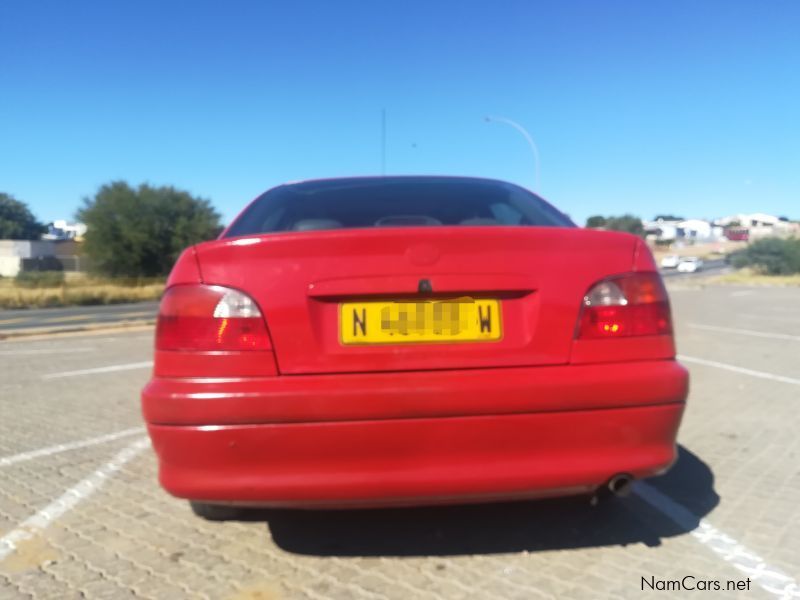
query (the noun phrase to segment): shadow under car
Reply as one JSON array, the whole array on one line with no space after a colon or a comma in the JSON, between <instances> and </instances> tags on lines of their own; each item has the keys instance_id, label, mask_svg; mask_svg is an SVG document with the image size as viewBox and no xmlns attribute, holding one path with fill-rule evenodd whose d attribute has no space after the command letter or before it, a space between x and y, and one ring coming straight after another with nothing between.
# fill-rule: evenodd
<instances>
[{"instance_id":1,"label":"shadow under car","mask_svg":"<svg viewBox=\"0 0 800 600\"><path fill-rule=\"evenodd\" d=\"M275 544L285 551L306 555L329 556L414 556L482 554L562 549L643 543L650 546L659 545L661 538L683 534L695 527L697 523L678 523L648 504L634 492L626 498L607 497L596 506L591 505L587 496L504 503L408 508L350 510L250 510L242 518L249 521L266 520ZM676 463L666 475L646 480L647 484L685 508L699 520L718 504L719 498L713 489L714 477L708 465L681 445Z\"/></svg>"}]
</instances>

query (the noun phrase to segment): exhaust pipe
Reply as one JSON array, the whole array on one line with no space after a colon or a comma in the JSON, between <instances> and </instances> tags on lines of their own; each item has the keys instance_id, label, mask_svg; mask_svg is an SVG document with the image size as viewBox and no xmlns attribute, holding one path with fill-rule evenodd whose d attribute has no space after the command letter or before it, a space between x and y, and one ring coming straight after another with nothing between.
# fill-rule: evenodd
<instances>
[{"instance_id":1,"label":"exhaust pipe","mask_svg":"<svg viewBox=\"0 0 800 600\"><path fill-rule=\"evenodd\" d=\"M608 490L617 497L625 497L630 493L634 481L633 477L627 474L622 473L614 476L610 479L607 485Z\"/></svg>"}]
</instances>

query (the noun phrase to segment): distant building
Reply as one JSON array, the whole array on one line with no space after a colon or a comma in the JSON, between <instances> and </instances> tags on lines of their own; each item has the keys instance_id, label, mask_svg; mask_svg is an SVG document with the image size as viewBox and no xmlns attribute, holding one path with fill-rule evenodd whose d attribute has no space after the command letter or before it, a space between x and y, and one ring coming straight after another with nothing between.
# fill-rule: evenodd
<instances>
[{"instance_id":1,"label":"distant building","mask_svg":"<svg viewBox=\"0 0 800 600\"><path fill-rule=\"evenodd\" d=\"M723 228L715 225L708 221L699 219L672 220L658 219L657 220L643 222L646 238L658 242L666 243L670 242L691 241L707 242L721 239L723 234Z\"/></svg>"},{"instance_id":2,"label":"distant building","mask_svg":"<svg viewBox=\"0 0 800 600\"><path fill-rule=\"evenodd\" d=\"M46 259L54 257L55 253L55 243L50 241L8 240L0 240L0 276L7 277L15 277L23 267L25 261Z\"/></svg>"},{"instance_id":3,"label":"distant building","mask_svg":"<svg viewBox=\"0 0 800 600\"><path fill-rule=\"evenodd\" d=\"M687 240L706 241L715 241L723 238L723 228L715 225L706 220L696 219L687 219L679 222L677 225L680 237Z\"/></svg>"},{"instance_id":4,"label":"distant building","mask_svg":"<svg viewBox=\"0 0 800 600\"><path fill-rule=\"evenodd\" d=\"M678 237L678 225L679 221L675 220L666 220L661 217L653 221L643 221L643 225L645 233L645 238L652 241L663 242L674 242Z\"/></svg>"},{"instance_id":5,"label":"distant building","mask_svg":"<svg viewBox=\"0 0 800 600\"><path fill-rule=\"evenodd\" d=\"M728 240L735 241L749 241L749 232L747 228L735 227L727 227L724 231L724 235Z\"/></svg>"},{"instance_id":6,"label":"distant building","mask_svg":"<svg viewBox=\"0 0 800 600\"><path fill-rule=\"evenodd\" d=\"M783 236L800 233L798 225L776 216L763 213L754 213L750 214L742 213L720 218L715 224L724 227L727 231L734 230L740 237L744 234L744 239L750 239L774 235Z\"/></svg>"},{"instance_id":7,"label":"distant building","mask_svg":"<svg viewBox=\"0 0 800 600\"><path fill-rule=\"evenodd\" d=\"M65 271L85 271L88 267L88 261L81 251L81 243L74 239L60 239L56 240L0 240L0 277L14 277L21 271L48 271L52 270Z\"/></svg>"},{"instance_id":8,"label":"distant building","mask_svg":"<svg viewBox=\"0 0 800 600\"><path fill-rule=\"evenodd\" d=\"M655 243L669 244L673 243L716 242L724 239L745 241L773 235L780 236L800 235L800 224L791 222L787 218L775 216L764 213L741 213L728 216L713 221L692 218L679 220L662 217L652 221L643 221L646 239Z\"/></svg>"},{"instance_id":9,"label":"distant building","mask_svg":"<svg viewBox=\"0 0 800 600\"><path fill-rule=\"evenodd\" d=\"M87 226L81 222L70 223L65 220L56 220L48 225L48 232L42 235L42 240L81 240L87 230Z\"/></svg>"}]
</instances>

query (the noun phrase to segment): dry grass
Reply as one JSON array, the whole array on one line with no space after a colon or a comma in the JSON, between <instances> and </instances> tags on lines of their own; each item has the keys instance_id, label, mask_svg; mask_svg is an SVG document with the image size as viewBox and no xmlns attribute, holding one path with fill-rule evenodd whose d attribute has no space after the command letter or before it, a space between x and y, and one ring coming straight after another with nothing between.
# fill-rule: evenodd
<instances>
[{"instance_id":1,"label":"dry grass","mask_svg":"<svg viewBox=\"0 0 800 600\"><path fill-rule=\"evenodd\" d=\"M83 277L68 277L62 286L54 287L29 288L16 285L13 279L0 279L0 308L29 308L111 304L152 300L158 300L163 292L165 283L161 280L118 281L107 279Z\"/></svg>"},{"instance_id":2,"label":"dry grass","mask_svg":"<svg viewBox=\"0 0 800 600\"><path fill-rule=\"evenodd\" d=\"M744 268L729 273L708 278L705 282L712 283L732 284L758 286L800 286L800 274L786 275L768 275L760 273L748 268Z\"/></svg>"},{"instance_id":3,"label":"dry grass","mask_svg":"<svg viewBox=\"0 0 800 600\"><path fill-rule=\"evenodd\" d=\"M664 256L671 255L676 255L682 257L691 256L695 256L705 260L709 259L720 258L737 250L741 250L747 246L747 242L743 242L726 240L721 240L717 242L688 245L679 248L675 247L668 248L658 247L650 247L658 263Z\"/></svg>"}]
</instances>

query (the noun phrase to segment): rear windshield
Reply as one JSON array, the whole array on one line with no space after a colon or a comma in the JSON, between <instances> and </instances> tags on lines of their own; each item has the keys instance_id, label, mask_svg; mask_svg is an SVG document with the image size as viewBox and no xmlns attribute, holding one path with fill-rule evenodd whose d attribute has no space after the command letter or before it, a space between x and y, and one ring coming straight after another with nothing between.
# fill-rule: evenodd
<instances>
[{"instance_id":1,"label":"rear windshield","mask_svg":"<svg viewBox=\"0 0 800 600\"><path fill-rule=\"evenodd\" d=\"M270 190L257 199L229 228L224 237L231 237L273 232L323 230L329 229L419 226L574 226L570 219L537 196L517 186L499 181L438 178L387 178L325 180L285 185Z\"/></svg>"}]
</instances>

